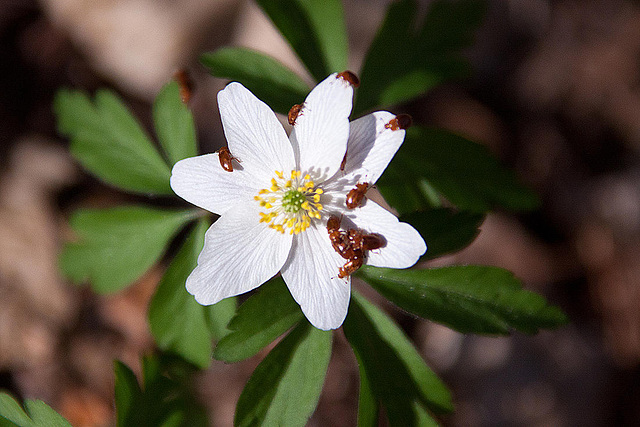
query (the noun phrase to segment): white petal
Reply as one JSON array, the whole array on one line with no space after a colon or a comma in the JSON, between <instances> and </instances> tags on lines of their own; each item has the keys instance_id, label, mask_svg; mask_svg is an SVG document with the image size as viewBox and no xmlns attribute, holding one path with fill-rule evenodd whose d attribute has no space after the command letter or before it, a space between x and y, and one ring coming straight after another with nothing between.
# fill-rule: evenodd
<instances>
[{"instance_id":1,"label":"white petal","mask_svg":"<svg viewBox=\"0 0 640 427\"><path fill-rule=\"evenodd\" d=\"M281 272L284 279L293 297L301 307L303 312L312 325L321 330L335 329L341 326L346 316L350 297L350 277L338 279L339 268L343 266L346 261L332 249L326 229L320 226L319 228L311 227L294 238L292 250Z\"/></svg>"},{"instance_id":2,"label":"white petal","mask_svg":"<svg viewBox=\"0 0 640 427\"><path fill-rule=\"evenodd\" d=\"M338 170L345 153L349 134L349 117L352 108L353 88L348 82L334 73L316 86L307 97L293 127L291 135L291 142L297 157L300 170L306 172L314 171L313 178L320 182L330 177Z\"/></svg>"},{"instance_id":3,"label":"white petal","mask_svg":"<svg viewBox=\"0 0 640 427\"><path fill-rule=\"evenodd\" d=\"M350 220L357 228L383 236L386 242L385 246L379 249L368 251L366 264L378 267L399 268L406 268L415 264L426 251L427 247L421 235L410 225L400 221L392 214L371 200L367 200L362 206L346 213L343 219L343 227L348 229Z\"/></svg>"},{"instance_id":4,"label":"white petal","mask_svg":"<svg viewBox=\"0 0 640 427\"><path fill-rule=\"evenodd\" d=\"M272 179L275 169L287 173L295 168L295 160L292 148L285 131L270 107L256 97L240 83L232 82L223 90L218 93L218 104L225 134L231 154L242 162L236 168L245 170L259 179Z\"/></svg>"},{"instance_id":5,"label":"white petal","mask_svg":"<svg viewBox=\"0 0 640 427\"><path fill-rule=\"evenodd\" d=\"M186 281L187 291L195 296L196 301L204 305L214 304L225 298L247 292L257 287L272 277L280 270L288 256L291 247L292 237L287 234L281 234L259 222L258 209L250 205L234 207L212 225L206 233L204 247L198 258L198 264Z\"/></svg>"},{"instance_id":6,"label":"white petal","mask_svg":"<svg viewBox=\"0 0 640 427\"><path fill-rule=\"evenodd\" d=\"M351 188L358 182L366 182L373 184L378 180L403 142L406 131L401 129L393 130L384 126L397 116L385 111L378 111L360 118L350 123L350 133L347 146L347 156L344 171L335 175L328 188L342 189Z\"/></svg>"},{"instance_id":7,"label":"white petal","mask_svg":"<svg viewBox=\"0 0 640 427\"><path fill-rule=\"evenodd\" d=\"M345 166L345 175L359 175L366 176L366 181L373 184L378 180L397 151L403 143L406 131L401 129L395 130L384 127L397 116L385 111L379 111L367 115L352 122L350 126L350 134L347 147L348 147L347 160Z\"/></svg>"},{"instance_id":8,"label":"white petal","mask_svg":"<svg viewBox=\"0 0 640 427\"><path fill-rule=\"evenodd\" d=\"M266 186L269 182L256 182L256 179L245 170L235 170L229 173L221 167L217 153L184 159L176 163L173 168L170 183L172 188L176 194L192 204L207 210L221 215L239 203L253 202L253 198L257 193L260 185Z\"/></svg>"}]
</instances>

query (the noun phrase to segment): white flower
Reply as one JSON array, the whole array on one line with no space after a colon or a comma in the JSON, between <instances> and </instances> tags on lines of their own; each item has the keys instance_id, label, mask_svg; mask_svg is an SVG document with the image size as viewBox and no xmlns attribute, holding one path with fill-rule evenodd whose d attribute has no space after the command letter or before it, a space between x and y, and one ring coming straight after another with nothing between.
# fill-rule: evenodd
<instances>
[{"instance_id":1,"label":"white flower","mask_svg":"<svg viewBox=\"0 0 640 427\"><path fill-rule=\"evenodd\" d=\"M170 184L177 195L196 205L221 216L206 233L204 247L198 258L198 265L187 279L186 288L201 305L214 304L225 298L250 291L280 272L292 295L309 321L317 328L324 330L339 328L346 316L350 296L350 277L339 278L339 269L348 261L333 249L327 229L327 220L332 215L342 216L342 229L356 228L383 236L386 246L367 253L366 264L381 267L402 268L411 267L426 250L426 245L417 231L374 202L366 199L356 209L346 209L345 196L358 183L375 183L404 140L405 131L387 124L396 117L387 111L375 112L349 123L354 88L341 75L332 74L311 91L304 103L289 138L272 110L239 83L231 83L218 94L218 103L229 151L240 163L233 161L233 172L222 169L217 153L185 159L174 165ZM346 152L346 161L342 171L341 164Z\"/></svg>"}]
</instances>

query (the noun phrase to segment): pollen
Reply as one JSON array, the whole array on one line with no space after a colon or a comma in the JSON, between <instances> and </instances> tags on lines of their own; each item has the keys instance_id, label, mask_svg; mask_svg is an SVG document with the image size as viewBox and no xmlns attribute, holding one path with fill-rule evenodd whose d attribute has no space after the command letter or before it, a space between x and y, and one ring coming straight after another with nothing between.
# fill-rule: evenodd
<instances>
[{"instance_id":1,"label":"pollen","mask_svg":"<svg viewBox=\"0 0 640 427\"><path fill-rule=\"evenodd\" d=\"M271 228L281 233L298 234L309 228L314 221L321 219L323 189L317 188L309 173L302 174L300 170L292 170L290 174L286 174L282 171L274 171L275 177L271 178L269 187L260 190L254 198L267 212L259 212L259 222L267 224Z\"/></svg>"}]
</instances>

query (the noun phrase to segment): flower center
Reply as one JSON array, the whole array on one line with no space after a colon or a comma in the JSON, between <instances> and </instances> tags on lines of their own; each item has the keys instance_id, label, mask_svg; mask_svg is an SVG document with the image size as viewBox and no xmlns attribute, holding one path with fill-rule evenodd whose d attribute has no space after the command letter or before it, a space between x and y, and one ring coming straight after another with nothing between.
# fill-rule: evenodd
<instances>
[{"instance_id":1,"label":"flower center","mask_svg":"<svg viewBox=\"0 0 640 427\"><path fill-rule=\"evenodd\" d=\"M306 196L304 193L297 190L288 190L284 195L282 199L282 205L285 211L291 213L296 213L300 211L302 205L306 200Z\"/></svg>"},{"instance_id":2,"label":"flower center","mask_svg":"<svg viewBox=\"0 0 640 427\"><path fill-rule=\"evenodd\" d=\"M309 174L302 175L301 171L292 170L288 178L281 171L275 171L275 177L271 179L271 187L260 190L254 198L267 212L260 212L260 222L267 223L269 227L283 233L288 229L290 234L298 234L309 227L313 219L321 219L320 211L324 208L320 202L323 190L316 187Z\"/></svg>"}]
</instances>

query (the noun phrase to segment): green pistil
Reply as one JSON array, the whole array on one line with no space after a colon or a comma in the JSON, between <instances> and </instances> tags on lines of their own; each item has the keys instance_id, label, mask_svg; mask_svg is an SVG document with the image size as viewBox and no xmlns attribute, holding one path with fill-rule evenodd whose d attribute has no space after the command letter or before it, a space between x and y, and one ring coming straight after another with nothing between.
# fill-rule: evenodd
<instances>
[{"instance_id":1,"label":"green pistil","mask_svg":"<svg viewBox=\"0 0 640 427\"><path fill-rule=\"evenodd\" d=\"M296 190L288 190L282 198L282 206L286 212L291 213L296 213L300 211L302 205L306 200L306 196L302 193Z\"/></svg>"}]
</instances>

